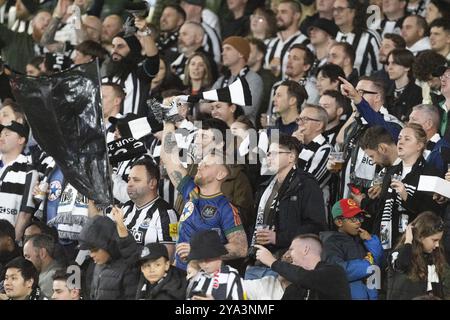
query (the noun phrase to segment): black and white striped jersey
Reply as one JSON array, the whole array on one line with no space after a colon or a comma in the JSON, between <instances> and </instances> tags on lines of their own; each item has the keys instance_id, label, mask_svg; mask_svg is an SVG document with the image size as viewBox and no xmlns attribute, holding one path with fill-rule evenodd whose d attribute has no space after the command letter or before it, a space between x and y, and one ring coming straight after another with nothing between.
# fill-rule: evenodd
<instances>
[{"instance_id":1,"label":"black and white striped jersey","mask_svg":"<svg viewBox=\"0 0 450 320\"><path fill-rule=\"evenodd\" d=\"M197 292L202 292L212 296L217 300L245 300L246 298L243 287L243 282L237 270L227 265L222 264L220 270L211 275L201 271L192 279L191 279L187 289L187 299L191 298Z\"/></svg>"},{"instance_id":2,"label":"black and white striped jersey","mask_svg":"<svg viewBox=\"0 0 450 320\"><path fill-rule=\"evenodd\" d=\"M19 212L23 211L27 213L33 214L35 210L35 205L32 198L32 189L37 181L38 179L38 173L33 168L27 157L21 154L12 162L6 166L0 159L0 218L9 221L14 226L16 223Z\"/></svg>"},{"instance_id":3,"label":"black and white striped jersey","mask_svg":"<svg viewBox=\"0 0 450 320\"><path fill-rule=\"evenodd\" d=\"M178 217L176 213L168 203L159 196L142 207L138 207L131 201L127 202L122 209L124 213L124 223L131 232L138 244L145 245L149 243L159 242L160 243L175 243L177 237Z\"/></svg>"},{"instance_id":4,"label":"black and white striped jersey","mask_svg":"<svg viewBox=\"0 0 450 320\"><path fill-rule=\"evenodd\" d=\"M281 74L283 79L285 78L285 74L288 56L288 53L291 47L296 44L302 44L306 45L310 42L308 38L302 33L299 31L287 39L283 40L278 32L277 37L271 38L267 44L267 48L265 58L265 68L270 70L270 62L274 59L280 59L280 66Z\"/></svg>"},{"instance_id":5,"label":"black and white striped jersey","mask_svg":"<svg viewBox=\"0 0 450 320\"><path fill-rule=\"evenodd\" d=\"M207 23L203 22L201 24L205 32L205 36L203 40L203 49L213 57L214 57L214 61L220 66L221 60L222 43L220 35L210 26Z\"/></svg>"},{"instance_id":6,"label":"black and white striped jersey","mask_svg":"<svg viewBox=\"0 0 450 320\"><path fill-rule=\"evenodd\" d=\"M355 56L354 67L359 70L359 74L370 76L373 72L381 69L381 65L378 60L379 50L381 41L379 35L376 31L369 30L365 30L356 34L351 32L343 34L340 30L336 37L336 42L345 42L351 44L355 51Z\"/></svg>"},{"instance_id":7,"label":"black and white striped jersey","mask_svg":"<svg viewBox=\"0 0 450 320\"><path fill-rule=\"evenodd\" d=\"M321 134L316 137L308 144L304 145L299 155L298 163L299 167L305 171L311 173L315 177L321 188L325 186L331 177L331 173L327 170L326 166L328 159L329 154L332 148L325 137Z\"/></svg>"}]
</instances>

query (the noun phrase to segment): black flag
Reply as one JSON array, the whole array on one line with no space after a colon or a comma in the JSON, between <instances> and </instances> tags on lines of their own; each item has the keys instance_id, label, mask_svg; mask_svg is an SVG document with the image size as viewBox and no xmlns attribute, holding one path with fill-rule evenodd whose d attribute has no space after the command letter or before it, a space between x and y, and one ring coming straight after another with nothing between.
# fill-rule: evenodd
<instances>
[{"instance_id":1,"label":"black flag","mask_svg":"<svg viewBox=\"0 0 450 320\"><path fill-rule=\"evenodd\" d=\"M97 64L94 60L90 63L79 65L65 71L49 76L35 78L13 73L10 78L13 93L17 101L24 111L28 123L37 142L48 155L52 156L61 169L67 181L82 194L91 199L98 205L105 206L111 204L113 200L111 179L109 169L101 103L99 72Z\"/></svg>"}]
</instances>

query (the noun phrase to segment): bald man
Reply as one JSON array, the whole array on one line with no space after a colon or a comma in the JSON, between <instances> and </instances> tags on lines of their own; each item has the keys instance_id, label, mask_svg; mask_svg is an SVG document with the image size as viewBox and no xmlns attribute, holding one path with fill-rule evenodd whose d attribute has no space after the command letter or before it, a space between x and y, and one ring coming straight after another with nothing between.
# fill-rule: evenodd
<instances>
[{"instance_id":1,"label":"bald man","mask_svg":"<svg viewBox=\"0 0 450 320\"><path fill-rule=\"evenodd\" d=\"M104 18L102 25L102 32L101 37L102 43L107 45L111 45L113 37L121 31L123 26L123 21L121 17L117 15L110 15Z\"/></svg>"},{"instance_id":2,"label":"bald man","mask_svg":"<svg viewBox=\"0 0 450 320\"><path fill-rule=\"evenodd\" d=\"M84 16L82 19L82 29L85 33L83 41L86 40L91 40L100 43L101 39L102 31L102 22L99 18L95 16L90 15L88 16Z\"/></svg>"},{"instance_id":3,"label":"bald man","mask_svg":"<svg viewBox=\"0 0 450 320\"><path fill-rule=\"evenodd\" d=\"M282 299L319 300L351 300L350 290L347 277L342 267L321 261L322 245L319 237L314 234L303 234L294 238L289 249L293 264L275 259L268 249L260 245L255 245L258 249L256 256L257 259L270 268L292 283L286 289Z\"/></svg>"},{"instance_id":4,"label":"bald man","mask_svg":"<svg viewBox=\"0 0 450 320\"><path fill-rule=\"evenodd\" d=\"M187 61L194 53L199 52L205 54L208 58L211 67L214 80L217 78L217 66L214 60L213 56L204 51L202 46L205 32L201 24L196 22L188 21L181 26L179 33L178 40L178 45L180 54L171 65L172 72L176 75L182 80L184 79L184 71L185 65Z\"/></svg>"}]
</instances>

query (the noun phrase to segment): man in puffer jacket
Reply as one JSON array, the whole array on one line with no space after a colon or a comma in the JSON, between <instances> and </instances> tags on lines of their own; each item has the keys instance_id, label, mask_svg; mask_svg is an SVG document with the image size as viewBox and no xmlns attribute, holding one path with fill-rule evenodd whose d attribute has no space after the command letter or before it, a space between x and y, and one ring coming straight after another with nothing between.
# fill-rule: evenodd
<instances>
[{"instance_id":1,"label":"man in puffer jacket","mask_svg":"<svg viewBox=\"0 0 450 320\"><path fill-rule=\"evenodd\" d=\"M374 283L368 278L375 272L376 266L380 266L383 253L383 249L380 241L377 236L371 235L360 227L364 217L364 211L351 199L343 199L334 204L332 211L332 215L338 231L320 233L321 240L323 241L323 260L340 265L344 268L350 285L352 300L376 300L378 297L378 293Z\"/></svg>"},{"instance_id":2,"label":"man in puffer jacket","mask_svg":"<svg viewBox=\"0 0 450 320\"><path fill-rule=\"evenodd\" d=\"M103 216L95 216L86 223L79 236L80 250L90 250L90 257L93 259L89 263L86 274L86 292L83 297L93 300L131 300L135 298L136 294L139 272L133 261L128 260L121 256L118 248L116 227L114 223L110 218Z\"/></svg>"}]
</instances>

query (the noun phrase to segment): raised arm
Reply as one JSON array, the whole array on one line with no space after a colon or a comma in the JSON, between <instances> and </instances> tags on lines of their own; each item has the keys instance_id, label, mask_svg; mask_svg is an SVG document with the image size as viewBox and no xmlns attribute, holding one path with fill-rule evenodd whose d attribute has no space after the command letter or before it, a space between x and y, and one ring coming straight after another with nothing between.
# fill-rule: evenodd
<instances>
[{"instance_id":1,"label":"raised arm","mask_svg":"<svg viewBox=\"0 0 450 320\"><path fill-rule=\"evenodd\" d=\"M52 18L41 39L40 44L41 46L45 46L48 49L53 52L62 50L64 47L64 43L55 41L55 36L57 29L67 12L69 5L70 7L70 2L66 0L59 0L54 10Z\"/></svg>"},{"instance_id":2,"label":"raised arm","mask_svg":"<svg viewBox=\"0 0 450 320\"><path fill-rule=\"evenodd\" d=\"M179 156L177 144L175 136L175 125L169 122L165 122L164 127L162 141L161 156L162 164L166 169L170 180L176 189L181 181L183 177L187 176L187 171L182 165Z\"/></svg>"}]
</instances>

